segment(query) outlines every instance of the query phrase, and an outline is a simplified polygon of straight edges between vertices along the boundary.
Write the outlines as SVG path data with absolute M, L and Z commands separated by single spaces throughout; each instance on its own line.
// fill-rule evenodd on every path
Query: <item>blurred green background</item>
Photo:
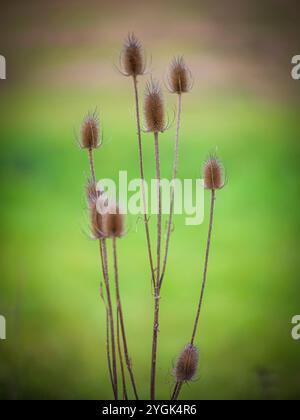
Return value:
M 121 76 L 114 67 L 127 32 L 134 31 L 152 58 L 152 75 L 162 79 L 173 55 L 183 54 L 193 73 L 195 80 L 193 91 L 184 97 L 180 151 L 179 178 L 195 178 L 200 176 L 202 163 L 210 151 L 217 149 L 227 169 L 228 184 L 217 196 L 215 221 L 207 287 L 197 343 L 200 349 L 200 363 L 197 379 L 183 390 L 181 397 L 187 399 L 213 399 L 300 398 L 300 342 L 291 339 L 291 318 L 300 313 L 299 256 L 299 151 L 299 83 L 291 79 L 291 57 L 299 52 L 299 4 L 295 1 L 229 1 L 225 8 L 224 2 L 194 1 L 139 2 L 135 1 L 63 1 L 3 2 L 0 19 L 0 51 L 7 59 L 7 81 L 0 81 L 1 174 L 1 258 L 0 314 L 7 319 L 7 341 L 0 341 L 0 398 L 111 399 L 112 394 L 107 372 L 105 349 L 105 314 L 99 295 L 100 269 L 97 243 L 89 240 L 84 190 L 88 169 L 87 155 L 75 144 L 81 121 L 88 110 L 99 109 L 104 132 L 104 145 L 95 155 L 97 176 L 118 179 L 118 170 L 127 170 L 132 179 L 138 176 L 137 145 L 131 81 Z M 176 217 L 165 284 L 162 290 L 157 385 L 157 398 L 169 398 L 173 383 L 172 368 L 178 352 L 188 342 L 198 299 L 207 232 L 207 210 L 205 222 L 197 227 L 185 226 L 183 217 Z M 129 217 L 127 235 L 119 242 L 120 278 L 129 344 L 140 395 L 148 399 L 152 324 L 152 299 L 143 224 Z M 174 138 L 174 126 L 161 137 L 162 174 L 171 177 Z M 154 176 L 154 154 L 152 136 L 143 135 L 147 180 Z M 168 109 L 171 116 L 177 99 L 165 92 Z M 156 220 L 151 218 L 151 231 L 154 239 Z M 141 94 L 147 77 L 142 77 L 139 84 Z

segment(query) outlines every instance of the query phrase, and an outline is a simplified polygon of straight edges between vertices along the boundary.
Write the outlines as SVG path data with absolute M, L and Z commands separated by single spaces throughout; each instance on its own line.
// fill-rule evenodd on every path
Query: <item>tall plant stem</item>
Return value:
M 156 168 L 157 190 L 158 209 L 157 224 L 157 257 L 156 278 L 154 290 L 154 313 L 153 332 L 152 349 L 151 370 L 150 393 L 150 399 L 153 400 L 155 399 L 155 392 L 156 370 L 157 351 L 157 347 L 159 324 L 159 311 L 160 289 L 160 274 L 161 240 L 161 221 L 162 213 L 161 204 L 160 175 L 159 143 L 158 142 L 158 132 L 154 133 L 155 153 Z
M 212 229 L 213 225 L 214 212 L 215 202 L 215 190 L 211 190 L 211 196 L 210 215 L 208 235 L 207 241 L 204 267 L 202 283 L 200 296 L 196 314 L 191 340 L 190 343 L 193 346 L 195 338 L 199 321 L 204 295 L 207 277 L 207 273 L 209 256 L 211 240 Z M 176 400 L 178 398 L 181 388 L 181 384 L 179 388 L 176 382 L 175 389 L 177 386 L 177 390 L 174 389 L 174 399 Z
M 121 348 L 120 335 L 120 323 L 119 312 L 117 309 L 117 341 L 119 358 L 122 381 L 123 393 L 123 398 L 124 400 L 128 400 L 127 390 L 126 385 L 126 380 L 124 368 L 122 352 Z
M 178 93 L 178 106 L 177 117 L 176 138 L 175 142 L 174 161 L 173 165 L 172 184 L 171 190 L 170 207 L 170 211 L 167 230 L 167 235 L 166 239 L 164 259 L 163 263 L 162 272 L 160 280 L 160 287 L 161 287 L 163 280 L 165 274 L 168 256 L 170 238 L 171 234 L 174 206 L 175 181 L 177 175 L 177 171 L 179 152 L 179 136 L 181 116 L 182 104 L 182 95 Z
M 112 352 L 112 367 L 114 382 L 114 393 L 115 399 L 118 399 L 118 388 L 117 369 L 116 350 L 115 339 L 114 324 L 112 304 L 110 290 L 108 271 L 107 254 L 106 243 L 105 239 L 99 239 L 100 249 L 100 253 L 102 254 L 103 260 L 104 277 L 105 281 L 106 290 L 108 305 L 108 309 L 110 328 L 110 333 Z
M 149 260 L 151 272 L 152 280 L 152 284 L 154 288 L 155 285 L 155 272 L 154 268 L 152 252 L 151 247 L 151 243 L 147 213 L 147 205 L 145 191 L 145 180 L 144 173 L 143 156 L 142 147 L 141 128 L 141 124 L 139 106 L 139 96 L 138 94 L 137 79 L 135 75 L 133 78 L 134 91 L 135 95 L 136 117 L 137 126 L 138 142 L 139 159 L 141 182 L 142 180 L 142 199 L 143 203 L 144 223 L 145 227 L 147 244 Z
M 126 335 L 122 308 L 120 295 L 119 284 L 118 266 L 117 255 L 116 238 L 113 238 L 113 248 L 114 262 L 115 282 L 116 294 L 117 304 L 117 308 L 119 316 L 121 331 L 123 343 L 124 353 L 126 363 L 129 374 L 133 389 L 135 397 L 138 401 L 138 396 L 135 381 L 131 363 L 128 350 Z
M 172 400 L 177 400 L 179 394 L 182 386 L 182 382 L 178 382 L 178 380 L 175 385 L 171 399 Z
M 101 266 L 105 285 L 107 300 L 107 305 L 106 310 L 107 312 L 108 322 L 110 329 L 110 335 L 107 330 L 107 340 L 111 339 L 112 361 L 112 368 L 110 362 L 110 350 L 109 341 L 107 344 L 107 357 L 109 362 L 108 364 L 109 372 L 111 377 L 114 396 L 117 401 L 118 397 L 117 370 L 115 340 L 114 325 L 113 314 L 110 291 L 107 258 L 106 243 L 105 239 L 99 239 L 99 245 L 101 262 Z M 96 187 L 96 179 L 93 152 L 92 148 L 88 150 L 89 161 L 92 179 Z
M 209 256 L 211 240 L 212 229 L 213 225 L 214 210 L 215 200 L 215 190 L 211 190 L 211 200 L 210 213 L 209 228 L 206 248 L 205 261 L 204 267 L 202 284 L 199 302 L 198 306 L 191 339 L 191 344 L 193 345 L 195 338 L 198 324 L 202 305 L 204 296 L 205 289 L 207 277 L 207 273 Z

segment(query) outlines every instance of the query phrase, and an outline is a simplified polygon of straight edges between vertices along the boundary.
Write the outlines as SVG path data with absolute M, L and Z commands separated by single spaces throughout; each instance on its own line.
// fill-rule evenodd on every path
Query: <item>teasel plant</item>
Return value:
M 202 307 L 207 278 L 208 263 L 211 244 L 212 231 L 213 227 L 216 192 L 224 187 L 225 183 L 224 169 L 222 164 L 218 157 L 214 154 L 211 154 L 204 165 L 203 173 L 204 185 L 205 189 L 209 190 L 211 194 L 209 224 L 207 241 L 206 246 L 205 258 L 200 295 L 195 318 L 190 343 L 185 348 L 178 358 L 175 369 L 174 374 L 176 381 L 171 399 L 175 401 L 178 397 L 183 384 L 191 381 L 195 377 L 198 364 L 198 350 L 194 345 Z
M 119 57 L 119 67 L 118 69 L 122 75 L 132 78 L 134 94 L 135 110 L 135 114 L 137 129 L 138 149 L 139 165 L 141 181 L 142 200 L 143 210 L 143 216 L 146 235 L 147 246 L 152 282 L 152 287 L 154 287 L 155 281 L 155 274 L 149 226 L 149 222 L 147 214 L 147 203 L 145 191 L 145 179 L 142 142 L 142 134 L 140 110 L 138 83 L 139 77 L 145 75 L 147 72 L 147 59 L 141 43 L 134 33 L 129 33 L 125 41 Z
M 155 160 L 157 193 L 157 205 L 158 209 L 157 220 L 157 236 L 156 259 L 154 290 L 154 314 L 153 327 L 152 350 L 151 362 L 150 385 L 150 399 L 155 400 L 156 372 L 157 348 L 159 325 L 160 288 L 161 258 L 162 219 L 161 187 L 160 184 L 161 178 L 159 144 L 159 133 L 163 133 L 168 127 L 166 120 L 165 107 L 160 83 L 152 79 L 146 83 L 144 99 L 144 119 L 145 131 L 154 135 Z
M 81 126 L 80 140 L 79 143 L 82 149 L 87 150 L 88 154 L 91 177 L 87 183 L 86 190 L 87 202 L 90 215 L 90 221 L 91 239 L 98 240 L 99 245 L 102 273 L 105 285 L 106 297 L 106 301 L 103 292 L 102 280 L 100 283 L 100 295 L 105 305 L 106 313 L 106 344 L 108 365 L 110 378 L 115 399 L 118 400 L 118 386 L 117 363 L 114 322 L 113 309 L 110 288 L 108 269 L 106 239 L 103 232 L 103 217 L 98 213 L 97 206 L 98 198 L 103 195 L 103 191 L 97 191 L 97 187 L 94 160 L 94 151 L 101 146 L 102 142 L 100 130 L 100 122 L 96 110 L 87 114 Z
M 191 88 L 192 90 L 193 82 L 192 74 L 181 55 L 173 59 L 169 67 L 167 78 L 167 87 L 170 93 L 177 95 L 177 120 L 176 127 L 175 144 L 173 166 L 171 189 L 169 218 L 167 224 L 167 230 L 165 246 L 164 256 L 160 280 L 160 287 L 161 287 L 164 277 L 166 271 L 170 240 L 172 227 L 174 207 L 175 181 L 177 174 L 177 170 L 179 155 L 179 138 L 181 121 L 182 107 L 182 94 L 190 92 Z

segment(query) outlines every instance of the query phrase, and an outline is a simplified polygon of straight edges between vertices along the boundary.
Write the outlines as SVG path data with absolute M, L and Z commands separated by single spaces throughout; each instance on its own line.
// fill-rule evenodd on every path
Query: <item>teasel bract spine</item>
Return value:
M 214 210 L 215 206 L 216 192 L 224 187 L 225 183 L 224 169 L 222 164 L 218 157 L 214 154 L 211 154 L 204 165 L 203 172 L 204 185 L 205 189 L 209 190 L 211 194 L 209 224 L 207 241 L 206 246 L 205 259 L 199 301 L 197 309 L 190 342 L 189 346 L 194 347 L 194 343 L 199 322 L 200 315 L 203 302 L 205 289 L 207 278 L 207 274 L 212 232 L 214 217 Z M 183 383 L 184 382 L 177 379 L 174 389 L 172 399 L 177 399 Z
M 145 179 L 143 157 L 142 136 L 139 99 L 138 86 L 138 77 L 146 74 L 147 62 L 143 48 L 137 37 L 132 33 L 130 33 L 125 41 L 120 57 L 120 71 L 124 76 L 131 77 L 133 82 L 136 120 L 137 127 L 138 147 L 139 165 L 141 181 L 143 212 L 143 216 L 146 235 L 147 247 L 148 254 L 151 273 L 152 285 L 154 288 L 155 278 L 155 273 L 151 246 L 151 242 L 147 212 L 147 204 L 145 192 Z

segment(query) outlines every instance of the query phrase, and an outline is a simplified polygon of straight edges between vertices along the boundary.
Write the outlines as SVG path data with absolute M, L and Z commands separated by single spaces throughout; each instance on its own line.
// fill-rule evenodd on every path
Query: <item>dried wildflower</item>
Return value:
M 92 200 L 89 204 L 90 217 L 90 221 L 92 237 L 94 239 L 98 239 L 104 237 L 103 228 L 103 219 L 104 219 L 102 214 L 98 212 L 97 207 L 97 202 Z
M 175 57 L 171 63 L 168 76 L 168 87 L 170 92 L 178 94 L 190 92 L 193 83 L 192 79 L 192 75 L 183 58 L 184 57 Z
M 82 149 L 83 148 L 91 150 L 100 146 L 100 141 L 99 136 L 100 138 L 99 129 L 99 119 L 95 111 L 93 114 L 89 113 L 85 118 L 82 124 L 81 131 L 80 145 Z
M 198 351 L 196 347 L 189 343 L 183 350 L 180 355 L 177 361 L 174 374 L 178 383 L 186 382 L 192 380 L 195 376 L 197 370 L 198 364 Z
M 215 190 L 223 188 L 224 184 L 224 172 L 222 164 L 219 159 L 215 156 L 211 155 L 207 161 L 205 162 L 203 174 L 204 180 L 204 184 L 206 189 Z
M 103 216 L 103 231 L 105 236 L 111 238 L 118 238 L 124 235 L 124 215 L 120 213 L 120 210 L 118 206 L 114 205 L 109 205 L 111 206 L 107 210 Z
M 156 81 L 151 80 L 147 82 L 145 91 L 144 104 L 144 113 L 146 130 L 149 132 L 153 132 L 156 133 L 165 131 L 166 128 L 164 103 L 161 89 L 160 84 Z
M 121 63 L 122 71 L 125 76 L 131 76 L 135 77 L 139 75 L 143 75 L 145 73 L 146 63 L 142 46 L 140 42 L 132 32 L 128 36 L 124 44 L 123 50 L 121 56 Z

